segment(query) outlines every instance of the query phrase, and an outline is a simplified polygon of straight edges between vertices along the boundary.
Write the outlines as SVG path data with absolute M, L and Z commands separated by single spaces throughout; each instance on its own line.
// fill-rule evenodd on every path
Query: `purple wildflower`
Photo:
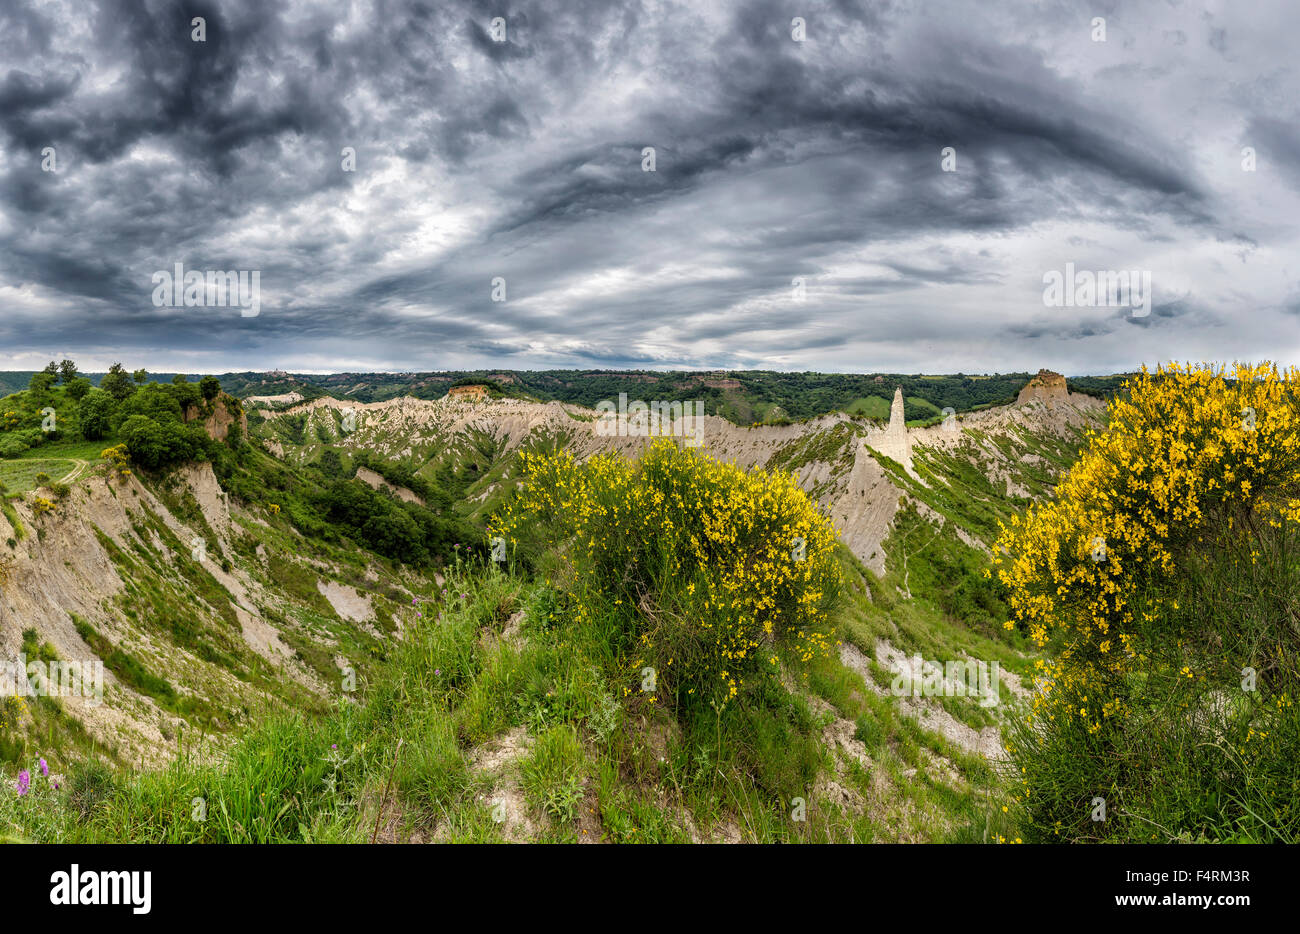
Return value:
M 18 775 L 18 779 L 15 787 L 18 795 L 22 796 L 27 793 L 30 783 L 30 772 L 27 770 L 21 770 Z
M 39 759 L 38 767 L 43 777 L 48 777 L 49 773 L 49 769 L 46 761 L 43 757 Z

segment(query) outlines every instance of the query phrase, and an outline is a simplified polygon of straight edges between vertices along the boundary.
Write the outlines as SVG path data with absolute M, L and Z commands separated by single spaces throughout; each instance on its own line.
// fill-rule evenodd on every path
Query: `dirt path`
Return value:
M 76 465 L 72 470 L 57 482 L 69 485 L 79 478 L 84 471 L 90 467 L 89 461 L 74 458 Z

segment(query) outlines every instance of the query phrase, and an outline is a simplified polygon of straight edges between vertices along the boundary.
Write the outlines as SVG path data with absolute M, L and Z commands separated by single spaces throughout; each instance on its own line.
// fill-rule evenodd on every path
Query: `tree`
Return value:
M 200 380 L 199 384 L 200 392 L 205 400 L 211 402 L 221 390 L 220 382 L 215 376 L 207 375 Z
M 344 468 L 338 451 L 333 448 L 327 448 L 322 452 L 317 465 L 324 474 L 332 479 L 337 479 L 342 477 L 344 473 Z
M 156 421 L 144 415 L 132 415 L 120 425 L 119 433 L 133 462 L 150 469 L 155 469 L 169 458 L 169 443 L 163 432 L 163 427 Z
M 74 376 L 74 378 L 67 382 L 66 387 L 67 394 L 72 400 L 79 401 L 93 388 L 90 381 L 84 377 L 78 376 Z
M 38 396 L 44 396 L 55 383 L 56 377 L 47 370 L 33 374 L 29 383 L 29 390 L 34 394 Z
M 101 389 L 91 388 L 80 401 L 78 409 L 82 435 L 88 440 L 100 440 L 108 434 L 111 419 L 115 406 L 113 396 Z
M 120 404 L 117 414 L 119 420 L 123 421 L 135 415 L 142 415 L 159 422 L 180 422 L 182 418 L 182 406 L 175 397 L 173 388 L 153 383 L 141 388 Z
M 186 385 L 189 381 L 187 375 L 180 373 L 178 373 L 173 376 L 172 383 L 174 385 Z
M 100 388 L 111 395 L 114 399 L 120 402 L 128 397 L 135 391 L 135 387 L 122 365 L 115 362 L 101 381 Z
M 166 389 L 176 401 L 179 406 L 183 416 L 186 410 L 192 406 L 197 408 L 201 398 L 199 388 L 195 383 L 182 382 L 166 387 Z
M 148 376 L 147 372 L 144 368 L 140 368 L 135 370 L 132 375 L 135 383 L 142 385 L 148 380 Z
M 173 422 L 160 423 L 144 415 L 133 415 L 121 424 L 119 432 L 133 461 L 148 469 L 156 469 L 183 461 L 195 459 L 202 455 L 205 449 L 206 436 L 201 428 L 191 425 L 183 425 Z
M 59 370 L 61 381 L 64 385 L 70 384 L 78 375 L 78 369 L 74 361 L 68 359 L 64 359 L 59 365 Z
M 44 373 L 57 377 L 59 374 L 59 365 L 54 361 L 50 361 L 44 369 Z

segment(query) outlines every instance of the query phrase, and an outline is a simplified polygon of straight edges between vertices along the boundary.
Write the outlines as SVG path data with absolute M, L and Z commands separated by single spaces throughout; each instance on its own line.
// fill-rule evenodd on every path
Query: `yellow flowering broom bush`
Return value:
M 1226 373 L 1209 366 L 1173 366 L 1139 374 L 1110 406 L 1108 428 L 1093 433 L 1080 459 L 1058 486 L 1056 499 L 1037 505 L 1003 529 L 992 560 L 1014 619 L 1048 655 L 1030 716 L 1010 733 L 1009 746 L 1020 791 L 1017 800 L 1030 827 L 1048 839 L 1295 839 L 1300 832 L 1300 771 L 1293 764 L 1300 728 L 1293 704 L 1300 689 L 1300 408 L 1300 374 L 1268 365 L 1238 365 Z
M 840 588 L 840 569 L 834 554 L 836 535 L 829 521 L 789 474 L 742 470 L 662 439 L 635 461 L 610 452 L 579 463 L 567 452 L 522 455 L 523 478 L 517 495 L 496 518 L 489 533 L 504 538 L 511 553 L 534 560 L 548 552 L 558 564 L 553 577 L 568 601 L 574 624 L 604 631 L 613 657 L 629 679 L 624 692 L 641 691 L 682 704 L 700 701 L 724 704 L 778 666 L 778 647 L 805 661 L 835 643 L 828 614 Z

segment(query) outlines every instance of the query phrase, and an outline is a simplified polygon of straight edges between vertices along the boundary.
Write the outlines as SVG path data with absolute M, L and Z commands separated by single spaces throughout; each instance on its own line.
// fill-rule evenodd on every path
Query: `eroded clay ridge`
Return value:
M 828 511 L 848 548 L 879 576 L 885 572 L 885 541 L 905 487 L 890 467 L 891 460 L 916 481 L 913 457 L 928 448 L 947 451 L 965 450 L 994 483 L 1005 488 L 1009 495 L 1029 495 L 1016 479 L 1022 465 L 1033 462 L 1032 454 L 1009 455 L 988 436 L 1012 436 L 1013 450 L 1024 446 L 1015 433 L 1020 430 L 1063 437 L 1099 423 L 1106 405 L 1093 397 L 1068 391 L 1061 376 L 1041 370 L 1015 404 L 965 414 L 927 428 L 908 428 L 904 422 L 902 390 L 896 390 L 887 425 L 836 412 L 795 424 L 740 426 L 718 416 L 703 416 L 678 433 L 715 459 L 747 468 L 792 469 L 802 487 Z M 500 443 L 504 457 L 538 433 L 561 440 L 580 460 L 608 450 L 635 457 L 654 437 L 603 432 L 594 409 L 554 401 L 546 403 L 458 394 L 431 401 L 405 397 L 368 404 L 325 397 L 265 415 L 270 420 L 308 414 L 310 438 L 322 432 L 339 446 L 366 449 L 386 458 L 432 458 L 465 442 L 472 432 L 483 432 Z M 287 453 L 274 441 L 267 448 L 277 455 L 311 459 L 311 450 Z

